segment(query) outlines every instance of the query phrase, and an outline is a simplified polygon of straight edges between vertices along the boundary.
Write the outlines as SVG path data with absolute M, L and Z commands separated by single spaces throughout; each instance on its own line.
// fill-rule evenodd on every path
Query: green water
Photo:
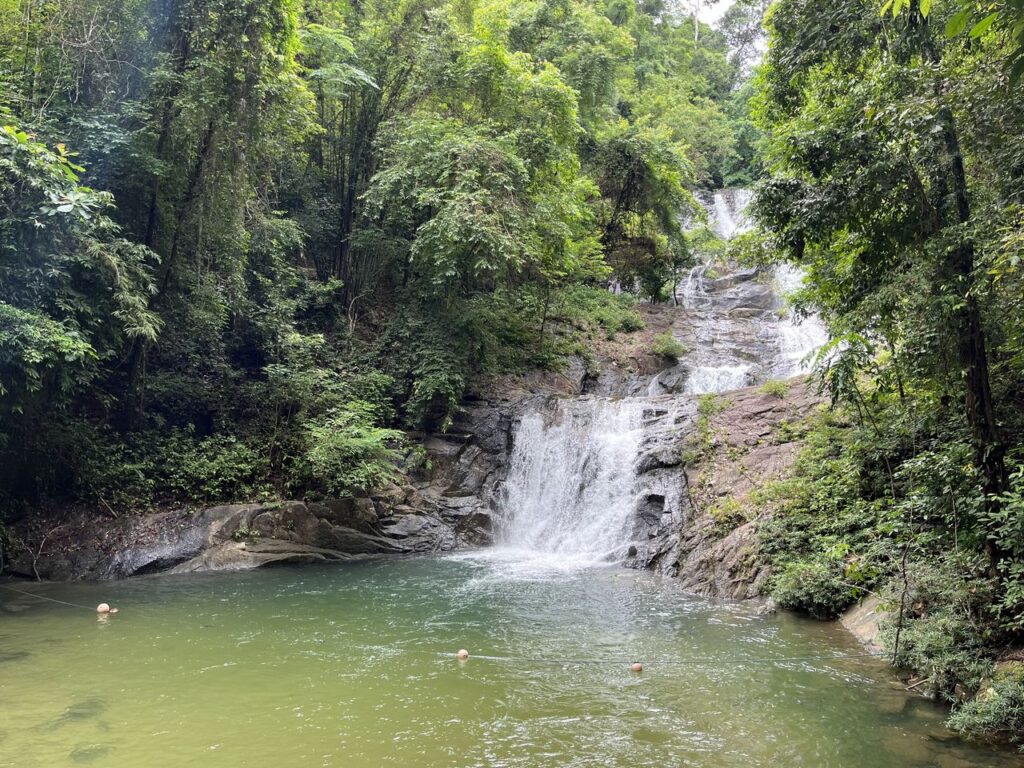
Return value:
M 955 767 L 1023 765 L 1014 754 L 971 749 L 941 730 L 942 713 L 922 699 L 906 694 L 877 659 L 813 660 L 754 664 L 753 659 L 858 653 L 860 649 L 837 628 L 787 616 L 761 617 L 744 605 L 715 605 L 682 595 L 671 580 L 620 569 L 574 570 L 497 556 L 375 560 L 337 566 L 142 579 L 110 584 L 45 585 L 6 583 L 49 597 L 92 606 L 104 599 L 122 608 L 119 614 L 101 622 L 94 613 L 0 591 L 0 765 L 22 768 L 93 765 L 113 768 L 279 766 L 287 768 L 389 766 L 673 766 Z M 452 656 L 458 648 L 526 661 L 472 659 L 463 665 Z M 613 659 L 612 663 L 544 663 L 542 659 Z M 650 660 L 643 674 L 630 673 L 627 662 L 635 657 Z

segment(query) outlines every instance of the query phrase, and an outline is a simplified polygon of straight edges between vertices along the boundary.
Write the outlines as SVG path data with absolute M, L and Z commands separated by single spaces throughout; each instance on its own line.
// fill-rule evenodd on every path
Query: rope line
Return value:
M 60 604 L 71 607 L 84 609 L 94 613 L 96 608 L 68 602 L 29 592 L 4 585 L 0 585 L 0 588 L 11 592 Z
M 689 659 L 664 659 L 648 660 L 637 658 L 626 661 L 619 659 L 604 658 L 588 659 L 571 658 L 567 659 L 550 659 L 472 654 L 469 660 L 483 660 L 505 662 L 521 662 L 537 664 L 569 665 L 578 664 L 627 664 L 635 662 L 656 665 L 706 665 L 776 663 L 828 660 L 840 660 L 883 656 L 883 652 L 866 652 L 855 654 L 808 656 L 801 657 L 735 658 L 698 657 Z M 451 653 L 437 655 L 451 658 Z

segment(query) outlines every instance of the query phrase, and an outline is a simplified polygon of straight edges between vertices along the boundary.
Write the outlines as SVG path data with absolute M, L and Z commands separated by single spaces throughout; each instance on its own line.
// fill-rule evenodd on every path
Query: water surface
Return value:
M 708 603 L 683 595 L 671 580 L 618 568 L 579 569 L 567 562 L 498 552 L 442 558 L 372 560 L 342 565 L 220 574 L 156 577 L 109 584 L 7 585 L 87 606 L 106 600 L 121 607 L 120 614 L 102 622 L 92 612 L 0 591 L 0 765 L 24 768 L 89 765 L 123 768 L 198 765 L 219 768 L 260 766 L 368 768 L 374 766 L 581 766 L 674 766 L 953 767 L 1023 765 L 1016 755 L 966 747 L 941 728 L 943 713 L 925 700 L 906 694 L 876 658 L 820 659 L 764 663 L 755 660 L 860 653 L 850 638 L 832 626 L 786 616 L 760 617 L 749 606 Z M 462 646 L 477 656 L 463 665 L 452 656 Z M 643 674 L 629 672 L 634 658 L 647 662 Z

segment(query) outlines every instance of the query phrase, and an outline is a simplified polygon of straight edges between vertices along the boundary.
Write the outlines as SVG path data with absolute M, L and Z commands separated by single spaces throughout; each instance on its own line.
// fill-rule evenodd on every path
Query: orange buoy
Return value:
M 96 608 L 96 612 L 100 614 L 106 614 L 111 612 L 111 607 L 106 603 L 100 603 Z
M 638 673 L 643 671 L 643 667 L 642 663 L 638 662 L 634 662 L 631 666 L 631 670 Z
M 469 656 L 469 652 L 464 649 L 460 649 L 456 655 L 459 660 L 464 661 L 468 660 Z

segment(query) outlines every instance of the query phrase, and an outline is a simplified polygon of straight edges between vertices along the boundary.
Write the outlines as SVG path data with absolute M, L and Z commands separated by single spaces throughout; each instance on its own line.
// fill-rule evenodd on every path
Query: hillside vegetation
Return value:
M 586 352 L 586 341 L 638 329 L 633 297 L 608 293 L 610 279 L 657 299 L 691 257 L 682 218 L 702 215 L 690 190 L 749 179 L 753 134 L 738 62 L 723 36 L 656 2 L 344 0 L 62 0 L 43 4 L 5 0 L 0 7 L 0 506 L 14 519 L 33 509 L 81 502 L 109 515 L 159 504 L 355 493 L 377 486 L 416 455 L 403 440 L 404 430 L 444 429 L 467 388 L 496 373 L 560 365 L 566 354 Z

